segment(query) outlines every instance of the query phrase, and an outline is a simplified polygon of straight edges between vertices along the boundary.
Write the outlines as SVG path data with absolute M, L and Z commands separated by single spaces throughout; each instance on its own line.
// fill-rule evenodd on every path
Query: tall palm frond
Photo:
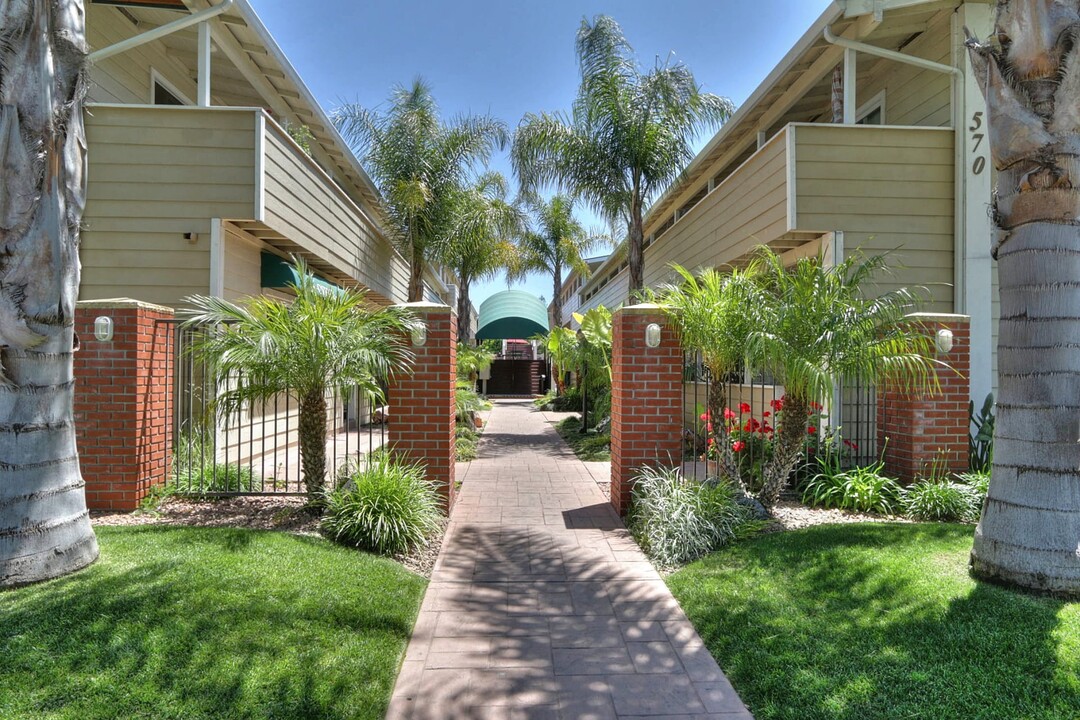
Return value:
M 441 261 L 454 271 L 458 284 L 458 337 L 462 342 L 470 338 L 470 289 L 473 282 L 492 278 L 499 270 L 513 267 L 516 263 L 516 240 L 523 234 L 527 219 L 518 204 L 508 199 L 509 183 L 500 172 L 487 172 L 480 175 L 473 185 L 459 190 L 452 205 L 453 215 L 450 220 L 449 234 L 440 256 Z
M 631 299 L 643 289 L 643 215 L 648 204 L 675 179 L 694 156 L 693 141 L 699 131 L 718 126 L 735 111 L 729 99 L 702 92 L 689 69 L 680 63 L 665 62 L 646 72 L 638 65 L 631 46 L 617 23 L 610 17 L 602 15 L 580 24 L 576 45 L 582 81 L 570 115 L 558 113 L 527 114 L 515 133 L 511 160 L 526 192 L 534 192 L 541 186 L 552 185 L 575 198 L 581 198 L 608 223 L 627 227 Z
M 461 116 L 448 123 L 442 123 L 430 87 L 418 77 L 410 86 L 397 86 L 392 90 L 388 109 L 382 114 L 352 103 L 341 106 L 332 114 L 335 124 L 378 184 L 392 224 L 387 230 L 389 236 L 410 262 L 409 301 L 420 301 L 423 297 L 423 275 L 429 262 L 438 258 L 448 244 L 454 217 L 455 194 L 463 187 L 470 172 L 487 161 L 495 149 L 504 147 L 509 137 L 504 122 L 487 116 Z

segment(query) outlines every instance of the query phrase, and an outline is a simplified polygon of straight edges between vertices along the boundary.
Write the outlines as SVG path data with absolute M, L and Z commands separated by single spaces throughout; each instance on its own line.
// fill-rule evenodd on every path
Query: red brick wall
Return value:
M 455 397 L 457 324 L 456 317 L 449 307 L 424 303 L 407 304 L 425 323 L 427 328 L 425 345 L 412 347 L 415 357 L 413 373 L 397 375 L 389 390 L 389 416 L 388 441 L 394 453 L 409 462 L 418 462 L 426 466 L 428 478 L 438 483 L 445 511 L 452 510 L 455 497 Z
M 937 358 L 947 363 L 953 370 L 939 369 L 938 374 L 941 390 L 938 394 L 909 394 L 895 388 L 883 388 L 878 395 L 878 447 L 887 439 L 885 455 L 885 472 L 907 483 L 929 473 L 934 463 L 943 463 L 946 472 L 964 472 L 968 469 L 969 403 L 969 364 L 970 338 L 968 317 L 960 315 L 915 314 L 911 317 L 913 322 L 918 322 L 932 335 L 940 329 L 952 330 L 954 346 L 949 353 L 938 353 Z
M 611 503 L 620 514 L 625 514 L 630 504 L 633 471 L 644 466 L 680 466 L 682 459 L 682 384 L 683 354 L 679 342 L 661 310 L 653 305 L 637 305 L 616 310 L 613 317 L 613 366 L 611 440 Z M 645 330 L 650 323 L 657 323 L 662 327 L 661 344 L 655 348 L 646 347 Z
M 135 510 L 151 487 L 164 481 L 168 470 L 172 419 L 168 410 L 172 407 L 173 377 L 173 326 L 165 322 L 174 316 L 171 309 L 128 301 L 99 301 L 78 304 L 74 325 L 81 344 L 74 357 L 75 387 L 74 406 L 77 440 L 88 505 L 91 509 Z M 99 316 L 111 317 L 114 324 L 113 340 L 102 342 L 94 338 L 94 319 Z

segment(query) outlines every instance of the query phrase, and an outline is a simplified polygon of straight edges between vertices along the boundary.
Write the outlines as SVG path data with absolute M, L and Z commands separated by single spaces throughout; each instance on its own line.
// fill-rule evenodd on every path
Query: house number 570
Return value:
M 978 111 L 972 115 L 972 125 L 968 128 L 972 134 L 971 138 L 974 144 L 972 148 L 972 153 L 977 153 L 981 144 L 985 137 L 984 132 L 978 132 L 983 123 L 982 119 L 984 112 Z M 985 169 L 986 160 L 984 156 L 979 155 L 974 158 L 972 166 L 972 171 L 974 175 L 980 175 Z

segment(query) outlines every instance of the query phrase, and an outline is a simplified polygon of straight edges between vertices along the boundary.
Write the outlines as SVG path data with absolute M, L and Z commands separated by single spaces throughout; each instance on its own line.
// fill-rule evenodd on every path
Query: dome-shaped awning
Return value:
M 528 339 L 536 335 L 548 332 L 547 308 L 541 300 L 530 293 L 518 290 L 507 290 L 493 295 L 484 301 L 479 308 L 478 329 L 475 336 L 479 340 Z

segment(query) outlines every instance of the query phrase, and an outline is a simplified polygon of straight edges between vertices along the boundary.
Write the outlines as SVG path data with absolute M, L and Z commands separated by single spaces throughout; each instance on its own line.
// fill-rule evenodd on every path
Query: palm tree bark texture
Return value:
M 1080 45 L 1080 0 L 1003 0 L 997 4 L 994 41 L 968 40 L 969 51 L 986 100 L 992 156 L 999 176 L 992 210 L 997 228 L 993 254 L 998 261 L 1001 308 L 999 343 L 999 381 L 994 460 L 988 497 L 975 536 L 971 567 L 978 577 L 1046 592 L 1080 597 L 1080 296 Z
M 0 353 L 4 370 L 0 380 L 0 587 L 20 585 L 63 575 L 90 564 L 98 555 L 97 542 L 90 525 L 76 447 L 73 408 L 74 305 L 79 284 L 78 233 L 84 205 L 86 147 L 82 115 L 87 51 L 83 3 L 79 0 L 0 0 L 0 285 Z

